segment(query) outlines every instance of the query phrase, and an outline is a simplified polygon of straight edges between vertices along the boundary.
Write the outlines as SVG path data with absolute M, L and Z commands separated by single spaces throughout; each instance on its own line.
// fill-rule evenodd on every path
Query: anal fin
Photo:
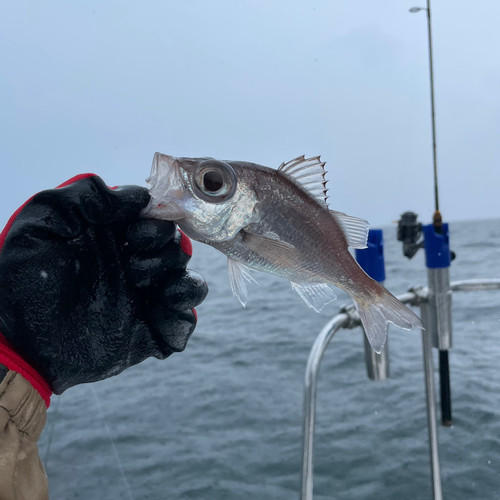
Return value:
M 291 282 L 292 287 L 306 303 L 310 308 L 314 309 L 318 313 L 322 310 L 324 306 L 338 298 L 335 293 L 327 283 L 311 283 L 299 284 Z

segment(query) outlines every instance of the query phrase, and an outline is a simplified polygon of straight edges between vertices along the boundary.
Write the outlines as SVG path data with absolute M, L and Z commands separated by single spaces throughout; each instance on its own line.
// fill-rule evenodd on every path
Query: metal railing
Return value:
M 331 319 L 323 328 L 316 339 L 310 353 L 306 369 L 304 393 L 304 422 L 301 500 L 313 500 L 313 451 L 316 405 L 317 381 L 317 375 L 324 352 L 337 331 L 343 328 L 351 329 L 362 325 L 353 304 L 343 308 L 340 314 Z M 442 500 L 441 478 L 439 460 L 438 437 L 436 411 L 436 403 L 432 349 L 432 341 L 427 327 L 422 333 L 424 368 L 431 468 L 431 475 L 434 500 Z M 415 287 L 408 292 L 397 297 L 402 303 L 420 307 L 424 328 L 429 324 L 428 287 Z M 466 291 L 479 291 L 500 290 L 500 279 L 474 279 L 454 282 L 450 284 L 451 292 Z

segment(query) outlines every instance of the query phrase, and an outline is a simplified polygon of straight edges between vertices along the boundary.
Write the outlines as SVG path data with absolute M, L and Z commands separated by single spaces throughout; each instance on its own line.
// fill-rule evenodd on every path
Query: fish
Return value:
M 386 341 L 388 322 L 407 330 L 413 326 L 423 329 L 421 319 L 380 284 L 367 275 L 352 256 L 348 248 L 366 248 L 369 226 L 366 220 L 329 209 L 325 164 L 319 156 L 308 158 L 301 156 L 285 163 L 276 169 L 244 161 L 223 161 L 208 157 L 204 158 L 177 157 L 155 153 L 150 176 L 146 181 L 149 185 L 150 201 L 144 212 L 145 216 L 174 221 L 187 236 L 215 248 L 226 255 L 231 287 L 234 295 L 246 306 L 248 294 L 246 282 L 256 282 L 249 270 L 265 272 L 287 279 L 306 304 L 317 312 L 337 297 L 331 285 L 346 291 L 352 298 L 367 337 L 374 351 L 380 353 Z

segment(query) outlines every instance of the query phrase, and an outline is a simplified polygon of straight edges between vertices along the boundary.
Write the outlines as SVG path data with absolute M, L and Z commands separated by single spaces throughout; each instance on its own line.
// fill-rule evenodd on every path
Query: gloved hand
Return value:
M 151 356 L 162 359 L 183 350 L 196 325 L 196 313 L 192 308 L 203 301 L 208 291 L 207 285 L 201 276 L 185 269 L 191 254 L 191 242 L 171 222 L 140 218 L 140 213 L 150 200 L 146 188 L 127 186 L 111 191 L 97 175 L 74 182 L 66 187 L 40 192 L 23 207 L 10 228 L 0 253 L 0 332 L 17 351 L 50 385 L 56 395 L 77 384 L 96 381 L 115 375 Z

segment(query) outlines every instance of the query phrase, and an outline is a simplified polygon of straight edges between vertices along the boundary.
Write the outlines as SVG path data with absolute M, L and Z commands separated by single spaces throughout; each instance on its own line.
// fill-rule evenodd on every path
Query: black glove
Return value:
M 150 200 L 146 188 L 127 186 L 111 191 L 99 177 L 93 176 L 76 182 L 66 187 L 40 192 L 27 203 L 14 220 L 0 254 L 0 331 L 24 359 L 43 376 L 57 395 L 76 384 L 97 381 L 117 374 L 151 356 L 162 359 L 183 350 L 196 325 L 196 313 L 192 308 L 203 301 L 208 291 L 207 285 L 201 276 L 185 269 L 190 257 L 190 241 L 172 222 L 141 218 L 140 213 Z

